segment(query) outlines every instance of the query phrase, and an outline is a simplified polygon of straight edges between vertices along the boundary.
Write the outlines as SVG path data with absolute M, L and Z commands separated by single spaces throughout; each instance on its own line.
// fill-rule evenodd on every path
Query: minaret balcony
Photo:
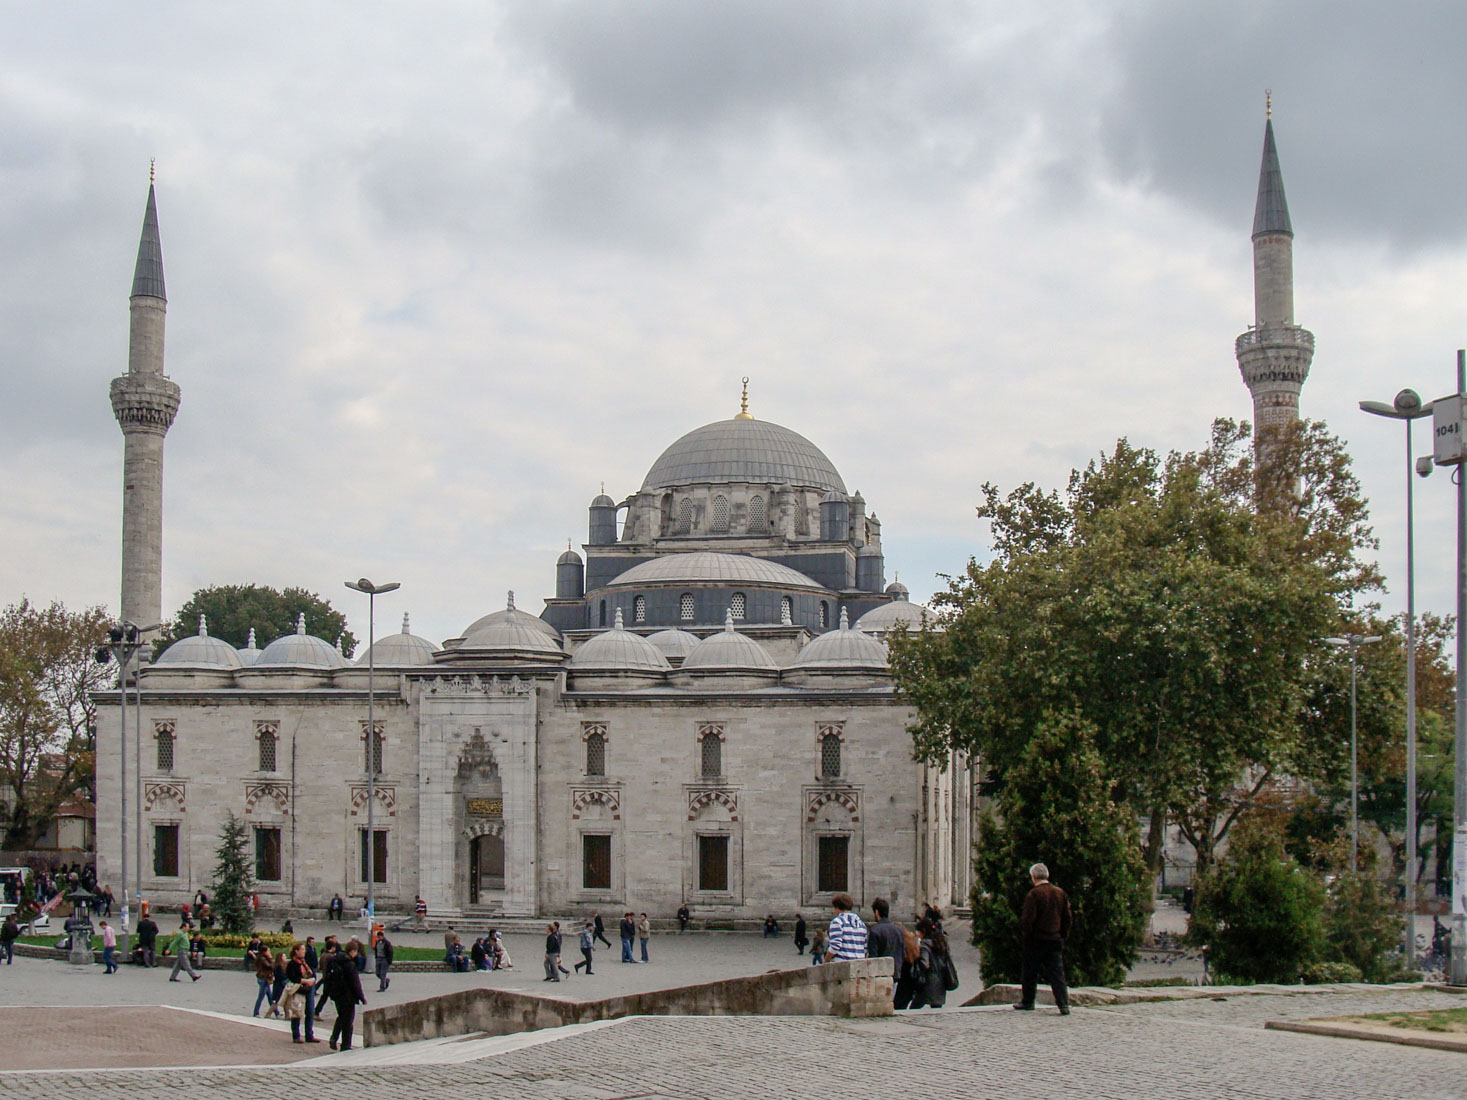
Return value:
M 1235 344 L 1235 352 L 1239 357 L 1246 351 L 1254 348 L 1268 346 L 1297 347 L 1305 348 L 1312 352 L 1316 343 L 1313 333 L 1298 326 L 1271 326 L 1251 329 L 1237 337 Z

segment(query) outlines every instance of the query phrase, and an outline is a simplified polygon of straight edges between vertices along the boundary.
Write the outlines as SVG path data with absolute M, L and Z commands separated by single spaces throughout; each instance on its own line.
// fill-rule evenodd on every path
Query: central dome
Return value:
M 736 418 L 707 424 L 683 436 L 666 449 L 651 468 L 641 489 L 645 492 L 690 485 L 748 482 L 846 492 L 843 480 L 831 462 L 813 443 L 791 430 L 770 422 Z

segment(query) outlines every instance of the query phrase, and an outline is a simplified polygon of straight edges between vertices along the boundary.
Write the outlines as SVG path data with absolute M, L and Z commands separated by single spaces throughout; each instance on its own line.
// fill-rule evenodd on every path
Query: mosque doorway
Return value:
M 469 905 L 478 905 L 488 902 L 488 894 L 502 892 L 505 888 L 505 849 L 503 837 L 499 835 L 488 834 L 475 837 L 470 841 L 469 862 Z

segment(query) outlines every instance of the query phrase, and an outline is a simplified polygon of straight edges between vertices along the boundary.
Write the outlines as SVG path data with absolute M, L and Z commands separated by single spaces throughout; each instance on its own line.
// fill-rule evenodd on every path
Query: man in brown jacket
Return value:
M 1049 882 L 1049 871 L 1044 863 L 1036 863 L 1029 868 L 1033 885 L 1024 901 L 1021 918 L 1022 950 L 1022 1000 L 1013 1007 L 1018 1010 L 1030 1011 L 1034 1010 L 1037 983 L 1041 967 L 1052 990 L 1055 1003 L 1061 1015 L 1069 1015 L 1068 991 L 1063 968 L 1063 944 L 1071 929 L 1071 914 L 1067 895 L 1063 890 Z

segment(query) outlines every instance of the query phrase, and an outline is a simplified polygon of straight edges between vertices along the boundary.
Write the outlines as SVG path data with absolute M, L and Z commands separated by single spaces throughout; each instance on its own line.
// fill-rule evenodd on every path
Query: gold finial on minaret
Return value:
M 150 158 L 150 187 L 155 183 L 155 174 L 156 158 Z
M 750 420 L 754 419 L 748 411 L 748 388 L 749 376 L 743 376 L 742 382 L 741 409 L 734 419 L 745 420 Z
M 1271 120 L 1271 89 L 1265 89 L 1266 103 L 1266 120 Z

